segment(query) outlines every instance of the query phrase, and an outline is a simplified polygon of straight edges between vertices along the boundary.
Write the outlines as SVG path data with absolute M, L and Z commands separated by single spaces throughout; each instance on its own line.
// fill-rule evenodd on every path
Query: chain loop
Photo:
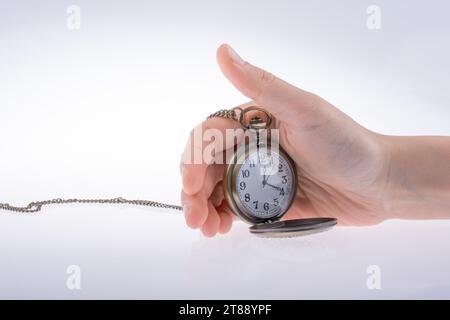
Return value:
M 70 204 L 74 203 L 89 204 L 97 203 L 98 204 L 129 204 L 139 206 L 145 206 L 165 209 L 182 210 L 182 207 L 178 205 L 164 203 L 148 200 L 129 200 L 122 197 L 116 197 L 118 198 L 94 199 L 85 199 L 71 198 L 67 199 L 57 198 L 55 199 L 31 202 L 26 206 L 23 207 L 10 205 L 9 203 L 0 203 L 0 210 L 10 211 L 20 213 L 35 213 L 41 211 L 43 206 L 52 205 Z M 207 118 L 218 117 L 232 119 L 236 121 L 239 121 L 236 110 L 243 111 L 240 107 L 229 109 L 222 109 L 208 116 Z

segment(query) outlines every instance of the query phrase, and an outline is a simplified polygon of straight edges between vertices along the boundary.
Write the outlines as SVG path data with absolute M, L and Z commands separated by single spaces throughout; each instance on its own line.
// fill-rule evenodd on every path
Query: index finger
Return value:
M 230 141 L 230 139 L 226 139 L 227 129 L 239 129 L 240 125 L 235 121 L 231 119 L 219 118 L 209 118 L 192 130 L 184 151 L 182 156 L 181 169 L 183 190 L 186 194 L 191 195 L 198 193 L 204 185 L 207 167 L 213 163 L 222 152 L 234 145 L 235 141 Z M 217 139 L 221 139 L 220 143 Z
M 192 195 L 200 191 L 204 184 L 206 173 L 206 168 L 214 161 L 213 157 L 204 157 L 205 150 L 212 142 L 208 140 L 204 141 L 203 133 L 208 137 L 208 129 L 210 134 L 212 130 L 216 130 L 216 133 L 221 135 L 223 144 L 215 144 L 216 149 L 214 151 L 216 154 L 224 151 L 234 146 L 237 141 L 226 139 L 226 129 L 241 129 L 240 124 L 235 120 L 227 118 L 214 117 L 206 120 L 202 123 L 192 130 L 182 156 L 182 160 L 180 165 L 182 178 L 183 190 L 187 195 Z M 236 107 L 244 109 L 251 105 L 255 105 L 256 104 L 252 101 L 240 105 Z M 244 136 L 238 133 L 237 140 L 241 139 Z M 194 159 L 196 155 L 200 155 L 200 159 Z M 199 137 L 199 131 L 201 134 Z

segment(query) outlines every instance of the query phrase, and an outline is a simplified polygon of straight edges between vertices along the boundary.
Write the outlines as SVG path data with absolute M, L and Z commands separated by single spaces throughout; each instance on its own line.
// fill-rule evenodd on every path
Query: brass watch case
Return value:
M 296 167 L 290 156 L 284 151 L 280 145 L 278 145 L 278 151 L 280 156 L 284 157 L 290 168 L 293 175 L 293 182 L 286 209 L 274 217 L 266 218 L 254 217 L 249 210 L 243 206 L 239 197 L 238 191 L 236 188 L 236 178 L 239 171 L 246 158 L 253 152 L 257 150 L 257 146 L 256 143 L 242 143 L 233 154 L 231 158 L 228 162 L 223 181 L 223 185 L 226 199 L 229 206 L 235 215 L 245 222 L 252 224 L 256 224 L 269 223 L 281 219 L 289 210 L 294 200 L 297 190 L 297 176 Z M 270 149 L 270 143 L 265 144 L 261 144 L 260 147 Z

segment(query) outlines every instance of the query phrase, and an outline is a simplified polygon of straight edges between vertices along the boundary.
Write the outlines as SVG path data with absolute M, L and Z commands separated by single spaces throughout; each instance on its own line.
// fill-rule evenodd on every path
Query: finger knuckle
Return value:
M 260 98 L 269 87 L 272 86 L 276 79 L 276 77 L 271 73 L 267 71 L 262 69 L 258 69 L 257 74 L 257 78 L 259 81 L 259 85 L 256 94 L 255 99 Z
M 275 79 L 275 76 L 271 73 L 265 70 L 261 69 L 259 71 L 259 78 L 263 84 L 268 85 L 272 83 Z

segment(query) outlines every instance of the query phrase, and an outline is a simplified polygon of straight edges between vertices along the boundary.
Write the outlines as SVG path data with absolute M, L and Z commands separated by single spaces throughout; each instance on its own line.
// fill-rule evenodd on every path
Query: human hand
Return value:
M 217 59 L 223 73 L 234 86 L 253 101 L 240 107 L 257 104 L 263 107 L 275 117 L 274 127 L 279 129 L 280 144 L 291 157 L 297 166 L 298 180 L 298 191 L 292 206 L 284 218 L 336 217 L 339 225 L 371 225 L 393 217 L 393 199 L 398 200 L 400 194 L 404 195 L 400 180 L 402 176 L 399 162 L 394 160 L 403 158 L 392 151 L 403 142 L 375 133 L 363 127 L 332 105 L 318 96 L 295 87 L 267 72 L 244 61 L 227 45 L 222 45 L 217 52 Z M 206 236 L 214 236 L 217 232 L 224 233 L 230 229 L 233 219 L 233 215 L 225 200 L 221 182 L 226 165 L 204 163 L 202 164 L 181 164 L 183 185 L 182 200 L 187 224 L 193 228 L 200 228 Z M 233 120 L 213 118 L 205 121 L 200 125 L 203 129 L 214 128 L 223 131 L 228 128 L 236 128 L 237 124 Z M 393 181 L 393 176 L 400 178 Z M 392 168 L 397 170 L 393 175 Z

